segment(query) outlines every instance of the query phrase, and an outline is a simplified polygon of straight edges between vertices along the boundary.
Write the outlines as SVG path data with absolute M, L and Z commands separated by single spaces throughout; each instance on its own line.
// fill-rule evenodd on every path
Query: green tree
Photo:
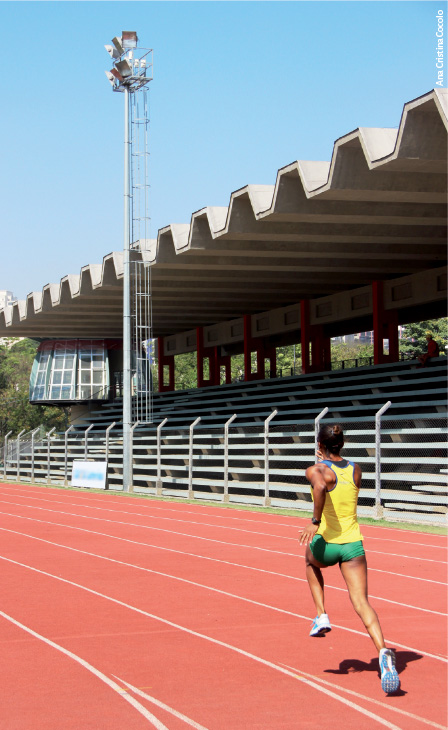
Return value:
M 31 340 L 25 339 L 0 347 L 0 436 L 4 436 L 8 431 L 12 431 L 14 436 L 24 429 L 29 431 L 42 424 L 48 431 L 54 426 L 58 430 L 64 429 L 67 419 L 67 414 L 65 409 L 40 405 L 32 405 L 29 401 L 29 381 L 32 365 L 38 345 Z
M 441 354 L 446 353 L 446 348 L 448 344 L 448 318 L 439 318 L 441 319 L 426 320 L 419 322 L 407 324 L 404 328 L 403 335 L 400 341 L 400 351 L 409 354 L 414 357 L 427 351 L 427 347 L 426 334 L 431 333 L 434 340 L 438 343 Z

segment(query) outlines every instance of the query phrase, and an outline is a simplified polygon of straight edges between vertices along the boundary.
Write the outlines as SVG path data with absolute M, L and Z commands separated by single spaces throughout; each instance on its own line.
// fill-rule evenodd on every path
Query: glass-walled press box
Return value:
M 122 342 L 113 340 L 79 340 L 46 340 L 39 345 L 33 365 L 30 380 L 30 401 L 36 403 L 53 403 L 57 404 L 101 400 L 109 400 L 115 396 L 115 374 L 122 369 Z

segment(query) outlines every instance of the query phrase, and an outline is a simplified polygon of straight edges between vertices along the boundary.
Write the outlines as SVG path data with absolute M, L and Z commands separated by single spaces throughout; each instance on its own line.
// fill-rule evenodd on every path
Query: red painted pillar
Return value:
M 270 377 L 275 378 L 277 374 L 276 369 L 276 349 L 273 345 L 268 347 L 264 347 L 264 358 L 268 358 L 269 360 Z
M 312 356 L 312 370 L 315 372 L 331 369 L 331 342 L 330 337 L 326 336 L 322 325 L 311 326 Z
M 270 362 L 270 369 L 274 377 L 276 373 L 276 348 L 271 346 L 266 346 L 263 337 L 258 337 L 254 338 L 252 335 L 251 324 L 251 315 L 244 315 L 244 380 L 247 381 L 261 379 L 265 379 L 265 358 L 269 358 Z M 251 353 L 256 351 L 257 363 L 257 371 L 254 373 L 251 372 Z
M 399 357 L 399 340 L 398 317 L 398 310 L 389 310 L 387 313 L 389 336 L 389 357 L 392 362 L 398 362 L 400 358 Z
M 301 320 L 301 341 L 302 363 L 302 372 L 306 374 L 311 372 L 311 365 L 309 352 L 310 338 L 310 307 L 309 300 L 301 300 L 300 304 Z
M 307 373 L 323 371 L 331 368 L 331 341 L 330 337 L 324 334 L 324 329 L 322 325 L 310 325 L 310 305 L 309 300 L 301 300 L 301 338 L 302 360 L 302 369 L 303 373 Z M 311 359 L 310 356 L 310 342 L 311 344 Z
M 174 356 L 172 355 L 168 356 L 164 354 L 164 337 L 158 337 L 158 368 L 159 392 L 175 391 L 175 369 Z M 165 384 L 164 377 L 164 366 L 169 366 L 169 380 L 168 384 Z
M 204 354 L 203 327 L 196 327 L 197 355 L 197 387 L 200 388 L 204 387 L 205 383 L 204 376 Z
M 372 287 L 373 321 L 374 343 L 374 364 L 378 364 L 399 361 L 398 321 L 398 312 L 395 310 L 385 311 L 384 306 L 384 289 L 382 281 L 373 281 Z M 389 342 L 389 353 L 384 353 L 384 341 L 386 338 Z
M 220 383 L 220 371 L 221 359 L 219 353 L 219 349 L 217 346 L 211 347 L 204 347 L 204 334 L 203 327 L 196 327 L 197 339 L 197 388 L 219 385 Z M 209 364 L 209 379 L 204 379 L 204 359 L 208 358 Z M 230 381 L 230 373 L 229 375 L 229 383 Z
M 252 339 L 251 324 L 251 315 L 244 315 L 244 359 L 244 380 L 248 381 L 252 379 L 251 366 Z

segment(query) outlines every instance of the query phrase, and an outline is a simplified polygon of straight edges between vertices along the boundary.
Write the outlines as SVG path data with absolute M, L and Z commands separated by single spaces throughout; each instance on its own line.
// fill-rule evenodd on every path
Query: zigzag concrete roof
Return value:
M 206 207 L 192 214 L 190 224 L 171 224 L 159 230 L 157 239 L 141 242 L 142 251 L 133 253 L 134 259 L 146 261 L 152 270 L 154 336 L 166 335 L 296 302 L 303 298 L 313 299 L 370 283 L 374 279 L 391 279 L 446 264 L 448 90 L 435 90 L 405 104 L 398 129 L 359 128 L 335 141 L 331 162 L 297 161 L 278 170 L 275 185 L 248 185 L 231 194 L 228 207 Z M 121 337 L 123 257 L 116 252 L 106 255 L 102 263 L 83 266 L 79 275 L 64 276 L 58 284 L 48 284 L 0 313 L 0 336 L 63 337 Z

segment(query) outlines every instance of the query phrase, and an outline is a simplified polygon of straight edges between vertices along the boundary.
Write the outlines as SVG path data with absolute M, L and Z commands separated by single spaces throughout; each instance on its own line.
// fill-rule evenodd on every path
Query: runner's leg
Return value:
M 371 606 L 368 600 L 367 589 L 367 564 L 365 556 L 359 556 L 350 560 L 340 563 L 340 569 L 346 583 L 351 601 L 355 610 L 363 622 L 368 632 L 378 651 L 385 648 L 384 639 L 378 617 L 375 611 Z
M 326 567 L 314 558 L 309 546 L 307 546 L 305 555 L 306 565 L 306 575 L 312 596 L 315 604 L 318 617 L 326 613 L 324 605 L 324 582 L 321 568 Z

